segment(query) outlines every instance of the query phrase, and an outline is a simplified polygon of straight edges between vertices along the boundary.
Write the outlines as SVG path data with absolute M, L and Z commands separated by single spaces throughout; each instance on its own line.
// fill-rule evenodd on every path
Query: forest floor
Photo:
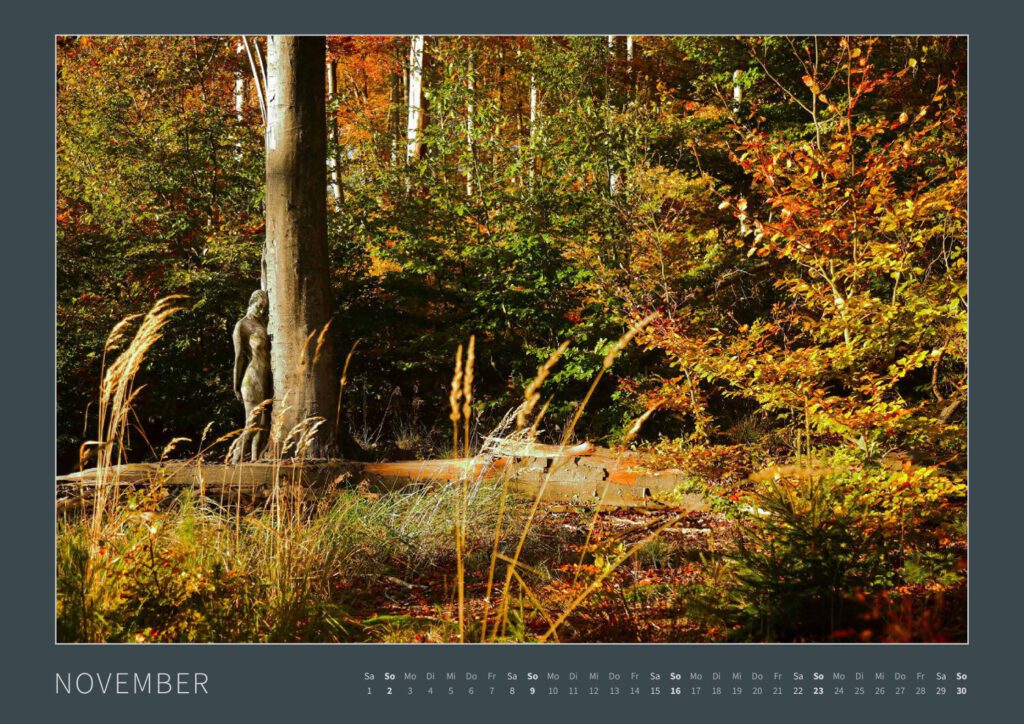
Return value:
M 597 513 L 556 504 L 543 504 L 533 527 L 536 537 L 559 541 L 555 559 L 547 563 L 544 579 L 532 588 L 534 602 L 521 594 L 509 615 L 514 631 L 506 630 L 507 640 L 530 640 L 547 633 L 552 619 L 569 606 L 607 562 L 600 551 L 622 551 L 638 545 L 636 553 L 612 571 L 602 584 L 580 603 L 558 629 L 558 642 L 688 642 L 715 640 L 716 633 L 686 619 L 687 607 L 682 591 L 699 581 L 701 558 L 715 555 L 717 537 L 729 525 L 722 516 L 705 512 L 690 512 L 660 532 L 655 540 L 644 540 L 667 519 L 665 511 L 632 508 L 603 510 Z M 352 616 L 362 621 L 367 640 L 393 642 L 441 642 L 458 640 L 458 613 L 454 569 L 441 565 L 405 579 L 390 575 L 363 575 L 339 583 Z M 487 611 L 487 570 L 477 570 L 466 575 L 464 616 L 478 635 Z M 502 580 L 498 575 L 491 598 L 500 598 Z M 534 601 L 544 601 L 544 611 Z M 489 611 L 493 626 L 494 610 Z

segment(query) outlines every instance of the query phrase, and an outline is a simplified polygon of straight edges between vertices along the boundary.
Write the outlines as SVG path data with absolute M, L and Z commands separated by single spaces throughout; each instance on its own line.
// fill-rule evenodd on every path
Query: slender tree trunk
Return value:
M 528 60 L 529 68 L 529 140 L 532 147 L 537 140 L 539 114 L 538 97 L 538 91 L 536 75 L 536 60 L 540 51 L 538 48 L 538 38 L 532 38 L 530 46 L 530 52 Z
M 256 57 L 253 53 L 253 45 L 258 51 L 258 43 L 256 39 L 250 42 L 245 36 L 242 36 L 242 44 L 246 52 L 248 57 L 259 104 L 261 115 L 264 125 L 266 125 L 266 102 L 265 97 L 266 79 L 261 67 L 258 70 Z
M 327 160 L 330 173 L 330 192 L 336 208 L 339 208 L 343 200 L 343 193 L 340 178 L 341 156 L 338 144 L 338 130 L 335 115 L 332 110 L 328 128 L 328 138 L 330 149 Z M 337 70 L 335 61 L 328 61 L 326 66 L 327 88 L 327 101 L 329 105 L 334 99 L 337 91 Z
M 474 102 L 475 86 L 474 74 L 475 70 L 473 59 L 471 54 L 468 65 L 466 117 L 467 166 L 466 171 L 466 190 L 467 196 L 473 196 L 474 190 L 475 153 L 474 130 L 474 122 L 473 118 L 475 110 Z
M 637 74 L 634 66 L 635 48 L 634 36 L 627 36 L 626 41 L 626 59 L 628 79 L 629 91 L 631 95 L 631 100 L 635 98 L 637 90 Z
M 258 38 L 254 38 L 252 44 L 255 55 L 260 77 L 262 83 L 262 87 L 266 88 L 268 83 L 267 76 L 266 62 L 263 57 Z
M 422 79 L 424 52 L 424 35 L 411 36 L 409 63 L 407 142 L 406 159 L 408 163 L 420 158 L 422 153 L 423 97 Z
M 392 166 L 397 165 L 399 158 L 399 150 L 401 142 L 401 110 L 404 109 L 402 67 L 404 60 L 404 53 L 397 38 L 394 42 L 397 67 L 391 75 L 391 84 L 389 100 L 390 104 L 389 113 L 390 155 L 390 162 Z
M 538 98 L 536 79 L 535 75 L 531 73 L 530 80 L 530 104 L 529 108 L 530 128 L 530 139 L 532 143 L 536 138 L 537 132 L 538 106 L 537 102 Z
M 245 94 L 245 74 L 241 69 L 235 72 L 234 101 L 236 120 L 240 125 L 243 121 L 243 114 Z M 245 46 L 240 40 L 236 46 L 236 54 L 240 55 L 245 52 Z
M 235 118 L 238 125 L 236 132 L 236 140 L 234 146 L 235 159 L 240 160 L 243 155 L 242 132 L 242 125 L 244 121 L 245 87 L 245 74 L 244 69 L 240 67 L 235 73 L 234 90 L 234 102 Z M 236 45 L 236 55 L 241 56 L 245 51 L 245 47 L 240 38 Z
M 504 118 L 505 88 L 505 59 L 504 48 L 501 39 L 498 39 L 498 64 L 497 89 L 496 87 L 498 119 Z M 491 124 L 491 131 L 490 138 L 492 142 L 497 138 L 504 124 L 499 120 Z
M 539 130 L 538 125 L 539 119 L 538 91 L 535 73 L 531 71 L 530 77 L 529 100 L 529 138 L 530 152 L 529 175 L 531 182 L 535 175 L 538 163 L 537 154 L 537 146 Z
M 617 194 L 619 188 L 620 176 L 615 166 L 611 151 L 612 109 L 613 100 L 612 87 L 613 78 L 611 69 L 617 55 L 616 44 L 616 39 L 615 35 L 608 35 L 607 39 L 609 55 L 609 61 L 605 75 L 605 119 L 606 141 L 608 148 L 608 183 L 609 195 L 613 196 Z
M 268 38 L 268 117 L 266 136 L 266 238 L 265 259 L 269 302 L 269 326 L 274 393 L 276 444 L 281 445 L 297 425 L 315 416 L 324 420 L 306 455 L 325 458 L 333 451 L 337 381 L 330 336 L 324 332 L 332 311 L 326 224 L 326 166 L 325 39 L 321 36 L 304 37 L 272 36 Z

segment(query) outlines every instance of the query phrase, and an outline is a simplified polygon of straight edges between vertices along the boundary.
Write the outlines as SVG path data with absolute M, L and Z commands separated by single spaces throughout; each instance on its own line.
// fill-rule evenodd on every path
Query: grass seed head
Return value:
M 463 346 L 460 344 L 457 349 L 456 358 L 449 399 L 451 410 L 450 419 L 456 424 L 460 419 L 460 408 L 459 403 L 462 396 L 463 364 L 462 366 L 463 350 Z

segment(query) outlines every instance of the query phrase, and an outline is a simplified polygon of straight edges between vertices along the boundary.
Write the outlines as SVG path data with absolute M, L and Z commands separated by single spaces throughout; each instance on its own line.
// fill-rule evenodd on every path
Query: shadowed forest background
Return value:
M 474 450 L 520 401 L 539 367 L 569 341 L 544 383 L 538 441 L 555 444 L 626 330 L 638 331 L 600 381 L 570 438 L 639 454 L 650 468 L 681 468 L 710 503 L 674 536 L 646 536 L 659 526 L 585 509 L 552 509 L 529 544 L 516 621 L 506 610 L 499 640 L 531 640 L 553 628 L 544 607 L 567 612 L 563 640 L 966 640 L 967 224 L 966 39 L 945 37 L 597 37 L 425 37 L 421 67 L 410 69 L 410 37 L 327 37 L 328 234 L 334 306 L 330 334 L 340 360 L 352 349 L 340 417 L 368 457 L 383 459 L 454 457 L 450 397 L 456 348 L 476 336 L 470 443 Z M 264 233 L 263 38 L 214 37 L 66 38 L 57 42 L 57 472 L 78 470 L 86 441 L 96 437 L 97 398 L 108 335 L 119 321 L 174 293 L 189 297 L 145 359 L 128 429 L 127 459 L 153 460 L 173 441 L 181 456 L 243 424 L 232 388 L 232 329 L 259 282 Z M 277 568 L 241 567 L 194 557 L 202 546 L 177 538 L 162 549 L 177 568 L 206 572 L 180 591 L 125 569 L 116 575 L 132 596 L 159 600 L 132 613 L 89 598 L 88 570 L 100 548 L 58 539 L 58 589 L 65 592 L 65 638 L 77 640 L 468 640 L 461 605 L 454 634 L 447 531 L 434 519 L 395 543 L 396 520 L 422 519 L 417 501 L 350 491 L 343 512 L 306 528 L 303 536 L 345 529 L 344 547 L 365 553 L 321 572 L 327 594 L 306 582 L 300 596 L 253 594 L 238 579 L 277 581 Z M 484 579 L 494 520 L 525 515 L 493 491 L 475 497 Z M 410 136 L 410 88 L 422 85 L 422 112 Z M 185 501 L 175 513 L 179 526 L 202 502 Z M 242 599 L 251 617 L 243 624 L 229 614 Z M 229 546 L 245 548 L 239 524 Z

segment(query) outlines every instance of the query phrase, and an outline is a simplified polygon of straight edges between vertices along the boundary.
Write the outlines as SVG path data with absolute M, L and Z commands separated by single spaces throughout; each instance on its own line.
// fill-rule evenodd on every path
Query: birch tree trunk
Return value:
M 340 207 L 343 199 L 340 178 L 341 155 L 337 146 L 338 138 L 338 129 L 334 113 L 332 112 L 328 127 L 328 139 L 331 151 L 328 155 L 327 161 L 330 174 L 330 192 L 336 208 Z M 337 70 L 335 61 L 329 61 L 326 66 L 327 88 L 327 100 L 328 104 L 334 100 L 337 90 Z
M 391 74 L 391 83 L 389 101 L 389 108 L 390 162 L 392 166 L 396 166 L 400 157 L 399 153 L 402 143 L 402 125 L 401 120 L 402 112 L 405 108 L 405 101 L 403 95 L 406 84 L 403 81 L 403 65 L 404 53 L 397 38 L 394 42 L 394 52 L 396 63 L 396 67 Z
M 411 36 L 409 63 L 407 143 L 406 160 L 410 162 L 421 157 L 422 151 L 423 103 L 423 92 L 422 81 L 424 50 L 424 35 Z
M 237 136 L 234 146 L 235 159 L 239 160 L 243 157 L 242 129 L 241 127 L 244 120 L 245 86 L 245 74 L 244 69 L 240 68 L 234 73 L 234 100 L 235 120 L 238 125 Z M 245 46 L 240 39 L 236 45 L 236 55 L 241 56 L 245 51 Z
M 305 455 L 324 458 L 334 450 L 334 426 L 337 391 L 333 350 L 325 328 L 331 318 L 332 302 L 329 275 L 326 217 L 326 112 L 324 74 L 326 58 L 325 37 L 270 36 L 268 42 L 266 161 L 266 237 L 265 260 L 269 301 L 269 326 L 273 380 L 276 445 L 282 444 L 294 427 L 313 417 L 324 420 Z
M 241 69 L 235 72 L 234 97 L 234 104 L 236 119 L 238 123 L 243 123 L 243 114 L 245 94 L 245 74 Z M 240 55 L 245 52 L 245 46 L 240 40 L 236 45 L 236 54 Z
M 538 103 L 538 92 L 536 76 L 536 70 L 537 56 L 540 51 L 538 48 L 538 41 L 535 37 L 531 42 L 530 53 L 528 60 L 529 66 L 529 139 L 532 147 L 536 142 L 538 134 L 539 108 Z
M 497 110 L 500 117 L 504 117 L 505 89 L 505 58 L 504 47 L 499 44 L 498 51 L 498 70 L 496 84 L 496 90 Z M 491 124 L 490 141 L 492 144 L 497 137 L 500 129 L 503 124 L 499 122 Z
M 629 86 L 630 100 L 635 99 L 638 81 L 634 66 L 635 45 L 633 36 L 627 36 L 626 41 L 626 59 L 628 82 Z
M 609 165 L 608 176 L 608 187 L 610 196 L 615 196 L 619 190 L 620 176 L 616 169 L 614 161 L 611 156 L 611 145 L 610 136 L 612 124 L 612 75 L 609 68 L 614 64 L 617 55 L 616 44 L 616 36 L 610 34 L 607 38 L 609 57 L 609 66 L 605 73 L 605 127 L 608 146 L 608 161 Z
M 531 71 L 530 78 L 529 103 L 529 134 L 530 152 L 529 175 L 531 181 L 535 176 L 538 163 L 538 155 L 537 151 L 539 114 L 538 99 L 538 93 L 535 73 Z
M 473 117 L 475 110 L 474 102 L 475 86 L 474 74 L 475 70 L 472 56 L 470 56 L 468 65 L 466 119 L 466 135 L 467 153 L 466 190 L 467 196 L 472 196 L 474 192 L 475 152 Z

